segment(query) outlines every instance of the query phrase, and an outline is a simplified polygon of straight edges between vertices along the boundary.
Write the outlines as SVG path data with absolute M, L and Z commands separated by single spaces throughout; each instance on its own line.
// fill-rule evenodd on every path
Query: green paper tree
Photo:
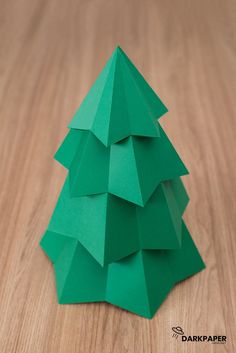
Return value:
M 168 110 L 119 46 L 114 52 L 80 106 L 69 126 L 70 130 L 55 155 L 55 159 L 68 169 L 68 175 L 49 224 L 40 244 L 54 265 L 58 298 L 59 303 L 77 303 L 105 301 L 145 317 L 151 318 L 174 285 L 178 282 L 204 269 L 204 264 L 182 218 L 189 199 L 180 177 L 189 173 L 157 120 Z

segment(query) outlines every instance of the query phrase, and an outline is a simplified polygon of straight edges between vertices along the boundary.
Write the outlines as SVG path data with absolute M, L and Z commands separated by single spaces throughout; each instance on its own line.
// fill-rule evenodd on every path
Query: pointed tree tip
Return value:
M 124 55 L 125 53 L 122 48 L 118 45 L 117 45 L 113 53 L 119 54 L 117 53 Z
M 117 45 L 115 50 L 118 51 L 122 51 L 121 47 L 118 45 Z

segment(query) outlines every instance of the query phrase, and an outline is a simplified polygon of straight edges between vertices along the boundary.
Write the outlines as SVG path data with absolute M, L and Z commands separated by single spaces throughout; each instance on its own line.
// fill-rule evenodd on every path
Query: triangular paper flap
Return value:
M 77 241 L 74 239 L 70 239 L 70 241 L 66 242 L 65 245 L 60 253 L 60 255 L 54 263 L 54 266 L 56 278 L 56 283 L 58 299 L 59 303 L 61 303 L 61 298 L 65 288 L 66 292 L 68 287 L 67 277 L 68 279 L 68 274 L 71 270 L 71 268 L 75 254 L 76 249 L 77 245 Z
M 79 151 L 83 150 L 85 143 L 86 145 L 87 138 L 89 133 L 84 131 L 70 129 L 63 141 L 56 152 L 54 156 L 55 160 L 56 160 L 66 168 L 69 169 L 76 155 L 77 151 Z
M 181 215 L 175 199 L 165 195 L 172 192 L 171 183 L 168 183 L 166 187 L 164 183 L 160 184 L 153 195 L 144 208 L 134 205 L 114 196 L 107 194 L 103 194 L 74 198 L 70 198 L 69 183 L 67 179 L 62 190 L 48 227 L 48 231 L 54 233 L 60 233 L 78 240 L 99 263 L 103 266 L 108 263 L 116 261 L 141 249 L 175 249 L 180 247 L 181 243 Z
M 105 248 L 104 257 L 102 262 L 99 262 L 103 265 L 116 261 L 137 251 L 140 250 L 141 245 L 139 235 L 139 228 L 136 211 L 136 206 L 114 196 L 108 194 L 107 203 L 106 225 L 105 236 Z
M 56 277 L 58 300 L 61 304 L 67 303 L 86 302 L 104 301 L 105 295 L 107 276 L 107 268 L 102 268 L 89 254 L 78 241 L 74 240 L 66 243 L 66 245 L 54 265 Z
M 168 261 L 165 254 L 165 250 L 154 251 L 148 250 L 141 251 L 144 271 L 147 295 L 148 295 L 149 309 L 150 314 L 149 318 L 152 318 L 156 311 L 159 307 L 167 295 L 174 285 L 172 274 Z
M 140 249 L 178 249 L 181 245 L 181 235 L 182 231 L 181 229 L 182 215 L 179 211 L 179 208 L 172 192 L 171 183 L 166 184 L 162 182 L 157 188 L 147 203 L 144 208 L 136 206 L 140 245 Z
M 83 101 L 79 109 L 70 123 L 69 128 L 76 129 L 89 130 L 93 132 L 101 142 L 108 146 L 121 140 L 131 135 L 152 137 L 159 136 L 158 127 L 155 120 L 167 112 L 167 109 L 128 58 L 119 47 L 114 52 Z
M 171 185 L 169 185 L 164 183 L 160 185 L 165 196 L 165 200 L 168 206 L 170 215 L 172 221 L 170 222 L 174 227 L 175 228 L 175 232 L 177 235 L 179 243 L 181 244 L 182 223 L 181 220 L 182 212 L 181 214 L 180 209 L 177 201 L 174 195 Z M 162 219 L 163 223 L 164 219 Z
M 111 75 L 111 68 L 113 73 L 114 71 L 115 59 L 116 55 L 114 52 L 90 89 L 88 93 L 82 102 L 78 110 L 69 125 L 69 128 L 79 129 L 86 130 L 91 130 L 94 122 L 104 89 L 106 84 L 110 84 L 112 88 L 113 82 L 109 82 L 113 79 Z M 107 98 L 107 104 L 106 106 L 109 110 L 110 108 L 112 96 L 112 89 L 110 94 Z
M 137 69 L 132 62 L 124 52 L 121 48 L 119 48 L 122 53 L 122 58 L 128 67 L 133 78 L 138 88 L 141 92 L 143 99 L 145 99 L 146 103 L 149 108 L 149 113 L 152 117 L 154 119 L 158 119 L 164 115 L 168 110 L 167 108 L 160 99 L 151 87 L 147 82 L 143 76 Z
M 79 143 L 76 140 L 74 131 L 71 139 L 70 132 L 59 149 L 55 156 L 58 161 L 69 168 L 71 191 L 71 196 L 75 197 L 95 194 L 107 192 L 139 205 L 143 207 L 160 182 L 160 181 L 172 179 L 188 173 L 186 168 L 175 150 L 164 132 L 160 126 L 161 138 L 150 138 L 130 137 L 122 141 L 107 148 L 95 137 L 90 133 L 77 130 Z M 70 156 L 67 160 L 67 151 L 71 149 L 74 142 L 76 151 L 72 162 Z
M 107 188 L 109 173 L 110 148 L 106 148 L 93 134 L 88 131 L 76 130 L 71 130 L 69 131 L 61 145 L 55 154 L 54 158 L 61 164 L 69 170 L 72 196 L 82 196 L 87 195 L 86 190 L 89 187 L 88 195 L 104 192 Z M 77 192 L 73 190 L 78 183 L 79 186 Z M 81 192 L 79 187 L 82 187 Z M 95 187 L 95 192 L 92 191 Z M 77 195 L 77 193 L 81 194 L 83 195 Z
M 69 172 L 70 188 L 71 196 L 74 197 L 98 194 L 101 193 L 108 192 L 109 165 L 110 163 L 110 150 L 103 145 L 99 140 L 90 133 L 88 133 L 83 148 L 78 149 L 75 157 L 70 167 Z
M 155 113 L 153 113 L 152 108 L 148 103 L 145 98 L 145 92 L 142 91 L 137 82 L 135 76 L 133 76 L 129 66 L 127 62 L 129 59 L 125 55 L 121 55 L 120 65 L 121 69 L 121 75 L 123 78 L 123 89 L 125 98 L 124 103 L 126 107 L 128 115 L 129 132 L 128 136 L 133 135 L 137 136 L 154 137 L 159 137 L 159 127 L 157 124 L 156 119 L 159 118 L 159 114 L 166 113 L 167 109 L 166 108 L 156 95 L 152 98 L 158 102 L 159 106 Z M 117 108 L 120 109 L 120 104 L 121 100 L 118 94 L 117 101 Z M 139 76 L 138 71 L 136 70 Z
M 177 250 L 165 250 L 170 266 L 175 283 L 183 280 L 190 276 L 194 275 L 205 268 L 205 265 L 188 230 L 183 220 L 182 222 L 182 245 L 181 249 Z
M 136 204 L 143 206 L 144 204 L 144 196 L 143 194 L 145 190 L 144 187 L 146 185 L 140 183 L 140 179 L 138 171 L 138 167 L 135 155 L 136 141 L 136 137 L 131 137 L 124 140 L 120 143 L 111 146 L 110 162 L 109 169 L 109 179 L 108 192 L 119 197 Z
M 180 177 L 173 179 L 170 181 L 165 181 L 165 184 L 167 187 L 170 183 L 170 186 L 174 196 L 179 208 L 179 212 L 183 215 L 184 212 L 189 202 L 189 197 L 186 190 L 184 185 Z
M 47 231 L 46 231 L 42 238 L 40 242 L 41 247 L 49 258 L 54 263 L 60 255 L 63 250 L 65 246 L 67 241 L 72 238 L 68 238 L 68 236 L 64 236 L 63 234 Z
M 121 261 L 110 264 L 108 270 L 108 276 L 106 292 L 106 301 L 110 302 L 111 304 L 119 306 L 127 310 L 129 310 L 135 313 L 143 313 L 140 315 L 147 317 L 151 317 L 149 299 L 148 297 L 146 281 L 144 271 L 142 257 L 142 251 L 130 256 L 125 258 Z M 156 277 L 154 280 L 158 284 L 158 280 Z

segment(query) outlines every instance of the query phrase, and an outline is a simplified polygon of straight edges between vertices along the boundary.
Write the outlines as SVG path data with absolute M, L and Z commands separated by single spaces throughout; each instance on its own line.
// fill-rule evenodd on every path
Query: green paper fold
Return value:
M 90 130 L 105 146 L 109 146 L 129 136 L 140 136 L 155 137 L 159 136 L 159 130 L 156 124 L 156 120 L 166 113 L 167 109 L 152 89 L 147 83 L 122 50 L 118 47 L 114 52 L 88 93 L 68 127 L 72 129 Z
M 180 248 L 181 244 L 181 229 L 182 215 L 189 200 L 184 187 L 180 179 L 161 183 L 156 190 L 144 208 L 132 204 L 112 195 L 104 194 L 74 198 L 70 198 L 69 181 L 67 178 L 61 193 L 48 227 L 48 231 L 62 234 L 77 239 L 99 263 L 103 266 L 108 263 L 116 261 L 141 249 L 171 249 Z M 179 196 L 177 200 L 176 194 Z
M 74 197 L 104 193 L 109 193 L 141 206 L 144 206 L 160 182 L 165 180 L 169 180 L 187 174 L 187 170 L 162 128 L 160 126 L 160 138 L 150 138 L 130 137 L 107 148 L 95 137 L 91 133 L 87 132 L 71 130 L 67 135 L 65 139 L 55 155 L 55 159 L 69 170 L 71 196 Z
M 62 234 L 50 232 L 46 232 L 41 242 L 41 246 L 54 264 L 57 291 L 59 303 L 63 304 L 72 303 L 80 303 L 101 301 L 105 301 L 147 318 L 152 318 L 156 311 L 163 301 L 173 286 L 180 281 L 202 270 L 205 266 L 187 229 L 183 222 L 182 231 L 182 245 L 181 249 L 171 250 L 141 250 L 119 261 L 112 263 L 105 267 L 101 267 L 77 240 L 63 236 Z M 64 244 L 63 248 L 57 248 L 57 254 L 52 245 L 58 242 Z

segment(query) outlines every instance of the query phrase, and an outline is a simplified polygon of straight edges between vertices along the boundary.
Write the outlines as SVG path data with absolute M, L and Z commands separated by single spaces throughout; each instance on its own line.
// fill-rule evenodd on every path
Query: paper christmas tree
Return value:
M 174 285 L 178 282 L 204 269 L 204 264 L 186 227 L 182 217 L 188 202 L 188 197 L 180 176 L 187 174 L 187 170 L 159 123 L 158 119 L 167 112 L 167 109 L 123 51 L 118 46 L 95 82 L 69 125 L 70 131 L 56 153 L 55 159 L 68 169 L 68 175 L 46 232 L 41 241 L 41 246 L 53 263 L 55 271 L 58 299 L 59 303 L 77 303 L 105 301 L 113 304 L 145 317 L 151 318 Z

